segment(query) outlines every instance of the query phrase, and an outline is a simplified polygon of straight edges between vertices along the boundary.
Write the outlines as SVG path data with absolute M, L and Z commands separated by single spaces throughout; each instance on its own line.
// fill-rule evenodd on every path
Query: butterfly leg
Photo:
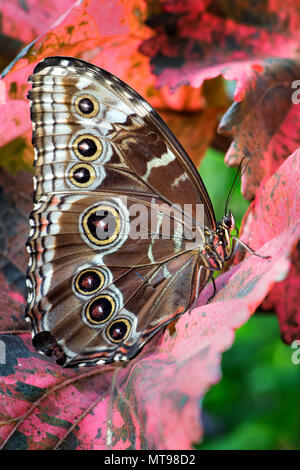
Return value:
M 200 284 L 202 268 L 210 272 L 209 278 L 208 279 L 206 283 L 208 283 L 211 279 L 213 283 L 213 293 L 209 298 L 207 302 L 208 303 L 209 303 L 216 293 L 216 284 L 213 275 L 214 272 L 219 270 L 218 268 L 214 269 L 214 268 L 209 269 L 204 266 L 200 266 L 200 268 L 198 274 L 196 288 L 196 293 L 195 298 L 190 308 L 190 311 L 194 309 L 196 306 L 197 300 L 200 293 Z
M 211 277 L 213 285 L 213 291 L 212 295 L 208 298 L 207 303 L 210 303 L 211 299 L 212 300 L 216 293 L 216 289 L 217 291 L 216 286 L 215 279 L 212 277 Z
M 271 259 L 271 256 L 267 256 L 261 255 L 257 253 L 239 239 L 235 237 L 233 237 L 233 240 L 239 244 L 247 250 L 251 255 L 259 257 L 263 259 Z
M 202 269 L 205 269 L 204 266 L 200 266 L 200 268 L 198 272 L 196 288 L 196 292 L 194 300 L 191 306 L 189 311 L 191 312 L 196 306 L 196 305 L 200 290 L 200 282 Z

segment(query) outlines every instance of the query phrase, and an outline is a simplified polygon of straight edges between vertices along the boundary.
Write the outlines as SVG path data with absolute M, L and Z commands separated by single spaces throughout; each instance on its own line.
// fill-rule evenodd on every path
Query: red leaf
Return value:
M 25 248 L 25 242 L 29 232 L 28 218 L 32 208 L 32 175 L 25 172 L 19 172 L 15 178 L 5 170 L 0 167 L 0 239 L 1 243 L 0 260 L 0 267 L 7 283 L 7 288 L 16 292 L 14 298 L 17 298 L 17 294 L 26 295 L 25 278 L 25 274 L 28 263 L 28 254 Z
M 300 151 L 298 150 L 290 156 L 264 186 L 258 190 L 256 198 L 251 205 L 244 223 L 242 239 L 254 249 L 266 243 L 267 240 L 275 240 L 279 237 L 283 237 L 289 245 L 288 256 L 291 266 L 288 275 L 279 281 L 269 294 L 263 305 L 267 309 L 275 309 L 277 313 L 283 340 L 289 344 L 300 336 L 300 311 L 299 307 L 300 289 L 300 278 L 299 274 L 300 256 L 299 250 L 300 208 L 298 193 L 300 185 Z
M 51 3 L 47 2 L 42 2 L 34 0 L 24 0 L 20 1 L 16 0 L 11 0 L 8 2 L 2 2 L 0 8 L 2 21 L 1 22 L 1 33 L 7 36 L 21 41 L 25 43 L 29 43 L 38 36 L 43 33 L 64 13 L 73 5 L 78 2 L 74 0 L 52 0 Z
M 290 254 L 291 268 L 285 280 L 277 283 L 275 287 L 271 290 L 266 299 L 263 300 L 262 308 L 266 310 L 275 310 L 277 313 L 282 339 L 285 343 L 290 344 L 295 340 L 299 340 L 300 334 L 300 310 L 299 306 L 300 290 L 300 243 L 298 239 L 292 248 Z
M 296 4 L 287 2 L 283 10 L 280 0 L 252 3 L 246 3 L 242 0 L 236 1 L 233 9 L 229 3 L 210 0 L 205 2 L 199 1 L 169 0 L 161 3 L 150 11 L 147 23 L 156 33 L 150 38 L 145 40 L 141 47 L 142 51 L 151 58 L 151 63 L 155 74 L 159 76 L 158 82 L 159 86 L 168 85 L 175 88 L 188 84 L 196 88 L 202 84 L 203 80 L 223 74 L 225 79 L 243 81 L 243 70 L 246 64 L 258 61 L 269 56 L 284 57 L 296 57 L 298 48 L 300 32 L 299 33 L 300 14 Z M 239 100 L 236 94 L 235 99 Z
M 237 166 L 244 155 L 253 156 L 248 168 L 242 178 L 242 193 L 246 199 L 252 199 L 255 195 L 257 188 L 269 178 L 289 155 L 298 147 L 300 139 L 300 131 L 298 123 L 300 119 L 300 106 L 292 101 L 293 90 L 292 85 L 299 76 L 300 70 L 300 62 L 285 59 L 273 60 L 275 59 L 258 64 L 253 64 L 248 70 L 248 77 L 239 93 L 240 100 L 232 105 L 222 118 L 219 127 L 219 132 L 233 137 L 234 139 L 226 155 L 225 162 L 230 166 Z
M 62 16 L 47 33 L 43 34 L 28 48 L 24 50 L 20 57 L 10 68 L 3 81 L 6 92 L 6 103 L 1 107 L 0 124 L 2 131 L 0 141 L 1 146 L 22 134 L 26 134 L 27 145 L 30 146 L 27 132 L 31 130 L 28 101 L 26 97 L 28 89 L 28 77 L 32 72 L 34 67 L 42 58 L 53 55 L 63 55 L 78 56 L 86 60 L 92 60 L 95 64 L 107 69 L 132 84 L 134 88 L 149 94 L 156 94 L 153 86 L 154 78 L 148 71 L 148 59 L 138 52 L 138 48 L 143 37 L 149 35 L 148 28 L 136 19 L 139 11 L 143 18 L 145 7 L 144 3 L 133 0 L 125 5 L 122 1 L 114 0 L 108 9 L 108 3 L 84 0 L 79 6 L 75 6 L 69 10 L 68 14 Z

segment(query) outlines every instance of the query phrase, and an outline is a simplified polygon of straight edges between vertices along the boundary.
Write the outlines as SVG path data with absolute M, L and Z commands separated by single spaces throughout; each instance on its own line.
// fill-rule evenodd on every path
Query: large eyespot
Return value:
M 89 268 L 90 269 L 85 269 L 77 274 L 74 283 L 75 290 L 80 294 L 85 295 L 90 295 L 94 294 L 102 288 L 104 284 L 105 280 L 105 276 L 101 271 L 97 269 Z
M 130 331 L 131 327 L 131 325 L 128 319 L 124 318 L 119 318 L 111 323 L 107 328 L 106 330 L 106 334 L 109 340 L 114 343 L 118 343 L 126 339 Z
M 85 309 L 85 316 L 88 322 L 93 325 L 100 325 L 108 321 L 111 317 L 116 309 L 116 305 L 114 300 L 112 296 L 107 294 L 103 294 L 98 296 L 92 300 L 88 303 Z
M 81 116 L 88 118 L 92 118 L 96 116 L 98 114 L 99 110 L 99 104 L 93 95 L 89 94 L 84 94 L 76 97 L 74 104 L 77 113 Z
M 85 234 L 92 243 L 99 245 L 108 245 L 116 240 L 120 232 L 120 216 L 116 209 L 107 205 L 100 205 L 91 209 L 84 215 L 82 220 L 84 232 Z
M 91 248 L 96 249 L 101 248 L 99 263 L 93 261 L 97 267 L 102 264 L 102 257 L 117 250 L 125 243 L 128 238 L 130 227 L 130 223 L 129 212 L 126 205 L 126 198 L 118 197 L 119 198 L 111 197 L 103 200 L 99 197 L 101 202 L 89 207 L 83 212 L 79 214 L 78 223 L 79 221 L 79 232 L 82 238 Z
M 69 171 L 69 178 L 72 184 L 78 187 L 84 188 L 87 187 L 91 186 L 94 182 L 96 178 L 96 173 L 93 167 L 90 165 L 83 163 L 78 163 L 80 164 L 75 164 Z
M 80 160 L 89 162 L 90 161 L 94 161 L 101 155 L 103 150 L 103 146 L 100 140 L 91 134 L 85 134 L 77 137 L 74 141 L 72 145 L 73 151 L 74 149 L 75 154 Z

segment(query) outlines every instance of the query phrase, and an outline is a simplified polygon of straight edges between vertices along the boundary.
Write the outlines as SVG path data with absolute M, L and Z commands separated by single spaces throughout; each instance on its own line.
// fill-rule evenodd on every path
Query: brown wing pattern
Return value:
M 63 356 L 60 360 L 66 366 L 85 365 L 130 359 L 155 332 L 187 309 L 194 298 L 199 266 L 199 254 L 204 244 L 202 225 L 194 208 L 199 204 L 205 204 L 205 223 L 210 229 L 215 227 L 214 213 L 202 181 L 180 145 L 153 109 L 129 87 L 107 72 L 77 59 L 50 56 L 39 64 L 30 78 L 32 85 L 30 92 L 36 170 L 34 208 L 30 218 L 31 231 L 28 242 L 30 257 L 27 279 L 29 293 L 27 309 L 35 336 L 34 343 L 48 354 L 59 348 Z M 192 212 L 184 219 L 180 208 L 173 209 L 174 204 L 182 206 L 188 203 L 192 205 Z M 49 331 L 53 344 L 47 349 L 42 343 Z M 167 225 L 169 237 L 162 236 Z M 197 238 L 193 237 L 192 231 L 196 226 Z M 204 274 L 201 283 L 205 283 L 208 274 Z

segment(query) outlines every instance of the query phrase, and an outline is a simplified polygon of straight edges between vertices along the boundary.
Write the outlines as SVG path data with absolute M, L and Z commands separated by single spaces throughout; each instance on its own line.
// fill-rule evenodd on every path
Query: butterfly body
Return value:
M 33 332 L 33 343 L 39 351 L 52 356 L 63 366 L 90 365 L 130 360 L 154 334 L 188 309 L 216 270 L 222 269 L 224 262 L 230 257 L 232 248 L 230 236 L 235 224 L 232 213 L 217 224 L 211 202 L 198 172 L 174 136 L 150 105 L 128 86 L 109 73 L 78 59 L 63 57 L 49 57 L 38 64 L 30 78 L 32 89 L 29 93 L 33 126 L 33 143 L 35 150 L 34 208 L 30 218 L 30 233 L 27 245 L 30 257 L 27 275 L 28 295 L 26 314 L 30 320 Z

